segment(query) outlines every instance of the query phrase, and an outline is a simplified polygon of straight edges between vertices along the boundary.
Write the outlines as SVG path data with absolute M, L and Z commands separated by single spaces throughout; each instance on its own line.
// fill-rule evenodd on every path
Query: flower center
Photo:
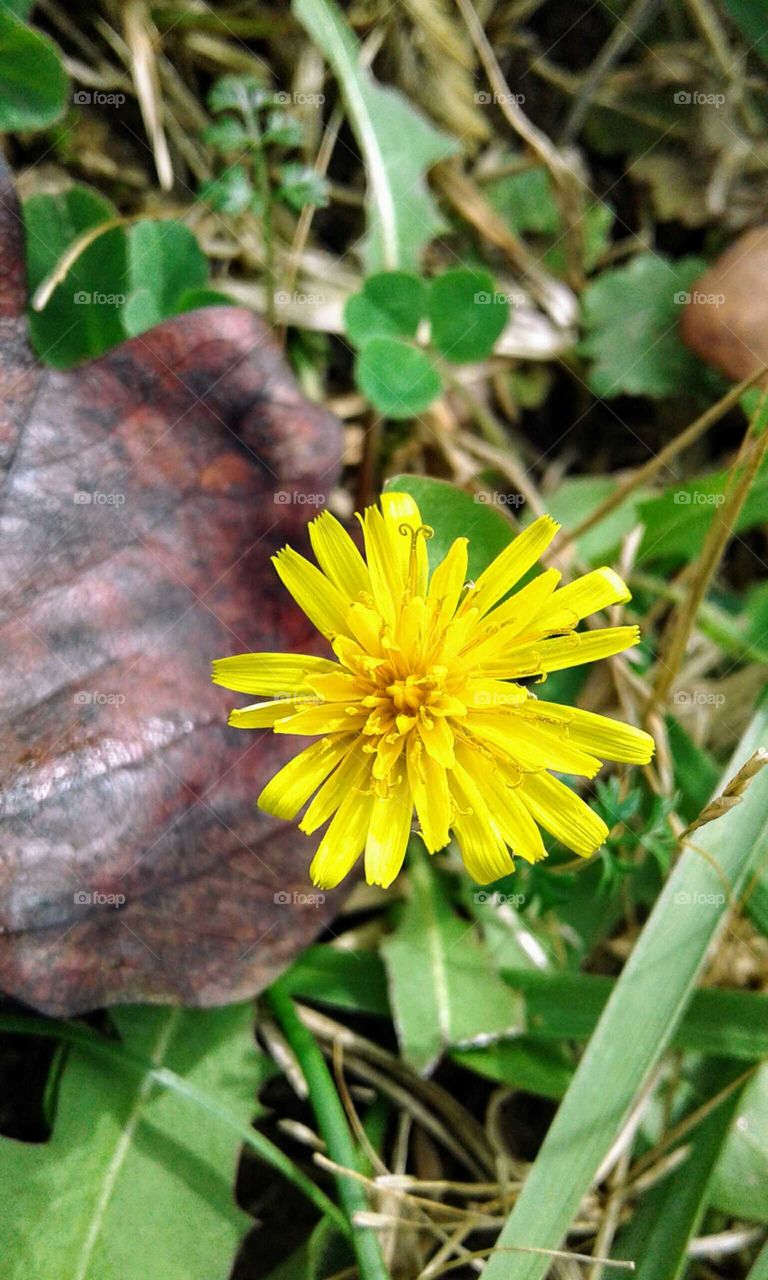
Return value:
M 436 686 L 436 682 L 428 677 L 422 676 L 409 675 L 404 679 L 396 680 L 385 688 L 385 693 L 390 699 L 395 714 L 415 715 L 425 706 L 429 703 Z
M 417 725 L 428 732 L 433 727 L 436 715 L 444 714 L 442 703 L 445 697 L 444 681 L 446 673 L 444 668 L 434 668 L 426 672 L 403 673 L 393 669 L 390 663 L 381 667 L 370 682 L 368 694 L 362 699 L 362 705 L 370 709 L 363 733 L 368 737 L 393 745 L 400 739 L 406 738 Z

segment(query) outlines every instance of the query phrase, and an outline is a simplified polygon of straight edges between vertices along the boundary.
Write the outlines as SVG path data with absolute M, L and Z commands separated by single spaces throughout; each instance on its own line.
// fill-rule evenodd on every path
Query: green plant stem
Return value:
M 699 611 L 719 566 L 753 482 L 768 452 L 768 392 L 765 392 L 751 419 L 739 453 L 731 471 L 722 507 L 718 508 L 703 543 L 693 576 L 687 588 L 685 601 L 675 610 L 660 641 L 658 657 L 658 671 L 647 714 L 666 701 L 684 658 L 687 645 Z
M 501 423 L 497 420 L 494 414 L 465 387 L 457 377 L 447 369 L 444 362 L 439 362 L 440 371 L 447 386 L 459 396 L 472 414 L 483 435 L 484 439 L 491 445 L 502 450 L 508 450 L 510 443 L 509 438 Z
M 768 649 L 756 645 L 739 633 L 737 620 L 725 610 L 705 599 L 700 608 L 697 624 L 701 631 L 721 647 L 726 654 L 740 661 L 760 662 L 768 666 Z M 641 571 L 632 571 L 628 579 L 631 585 L 678 604 L 685 602 L 686 594 L 684 588 L 680 585 Z
M 272 325 L 276 323 L 275 295 L 275 270 L 272 213 L 272 193 L 268 159 L 262 146 L 254 146 L 252 153 L 254 174 L 262 203 L 261 219 L 266 283 L 267 318 Z
M 111 1042 L 90 1029 L 76 1023 L 0 1014 L 0 1032 L 48 1038 L 66 1042 L 87 1053 L 91 1053 L 113 1065 L 117 1065 L 151 1078 L 156 1085 L 186 1098 L 218 1118 L 221 1123 L 237 1133 L 241 1141 L 305 1195 L 336 1227 L 349 1240 L 352 1234 L 347 1219 L 334 1203 L 272 1142 L 250 1126 L 243 1124 L 218 1103 L 216 1099 L 168 1068 L 159 1068 L 117 1043 Z
M 291 997 L 279 981 L 267 991 L 266 999 L 299 1063 L 305 1077 L 321 1136 L 325 1142 L 328 1154 L 335 1164 L 360 1172 L 360 1158 L 349 1129 L 342 1105 L 322 1053 L 310 1031 L 300 1020 Z M 339 1198 L 350 1222 L 353 1244 L 362 1280 L 389 1280 L 377 1236 L 368 1228 L 355 1226 L 354 1219 L 356 1213 L 369 1211 L 362 1185 L 352 1177 L 338 1176 L 337 1183 Z
M 264 142 L 257 117 L 245 93 L 242 98 L 241 109 L 251 143 L 251 168 L 261 200 L 261 219 L 266 285 L 266 303 L 267 317 L 271 325 L 275 324 L 276 317 L 275 304 L 275 273 L 272 216 L 272 194 L 268 158 L 265 152 Z

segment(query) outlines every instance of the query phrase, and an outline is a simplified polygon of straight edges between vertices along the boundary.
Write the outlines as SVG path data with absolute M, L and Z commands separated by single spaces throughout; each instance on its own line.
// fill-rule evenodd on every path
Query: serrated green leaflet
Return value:
M 654 252 L 637 254 L 627 265 L 604 271 L 586 290 L 583 296 L 583 318 L 587 335 L 582 344 L 582 352 L 593 360 L 588 381 L 594 393 L 605 398 L 625 394 L 659 397 L 675 394 L 697 375 L 701 368 L 696 358 L 683 345 L 677 331 L 679 315 L 691 285 L 706 265 L 700 258 L 687 258 L 674 261 Z

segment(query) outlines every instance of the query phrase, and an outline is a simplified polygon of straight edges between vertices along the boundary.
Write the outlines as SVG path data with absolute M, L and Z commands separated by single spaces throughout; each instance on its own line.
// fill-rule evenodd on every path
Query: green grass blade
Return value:
M 757 863 L 764 858 L 768 833 L 768 771 L 764 770 L 751 783 L 742 802 L 692 836 L 673 871 L 610 998 L 516 1204 L 496 1244 L 502 1250 L 523 1246 L 558 1249 L 597 1171 L 630 1112 L 636 1096 L 671 1041 L 682 1018 L 708 950 L 726 922 L 726 891 L 736 899 Z M 768 739 L 768 709 L 757 713 L 724 774 L 729 781 L 752 753 Z M 515 1262 L 515 1280 L 542 1280 L 550 1264 L 547 1256 L 519 1253 Z M 511 1254 L 500 1251 L 492 1256 L 484 1272 L 484 1280 L 508 1280 Z M 677 895 L 689 895 L 687 905 Z
M 710 1056 L 722 1056 L 750 1062 L 768 1055 L 768 996 L 749 991 L 707 988 L 695 992 L 682 1020 L 671 1041 L 673 1047 Z M 531 969 L 504 970 L 505 979 L 524 996 L 528 1037 L 546 1040 L 587 1040 L 594 1030 L 616 984 L 615 979 L 583 973 L 551 973 Z
M 688 1153 L 682 1164 L 653 1188 L 642 1200 L 627 1229 L 617 1241 L 615 1256 L 635 1261 L 635 1280 L 679 1280 L 687 1265 L 688 1242 L 698 1232 L 708 1204 L 708 1194 L 715 1166 L 738 1108 L 742 1088 L 733 1087 L 687 1138 Z M 718 1096 L 739 1080 L 743 1088 L 744 1074 L 742 1065 L 720 1060 L 708 1063 L 705 1071 L 707 1096 Z M 702 1099 L 698 1096 L 695 1105 L 701 1105 Z M 676 1121 L 684 1119 L 681 1114 L 674 1117 Z
M 351 1134 L 344 1109 L 324 1058 L 311 1032 L 302 1022 L 289 995 L 277 981 L 266 993 L 266 999 L 299 1063 L 309 1091 L 309 1096 L 328 1155 L 338 1165 L 345 1169 L 361 1171 L 362 1160 Z M 371 1229 L 355 1224 L 356 1214 L 368 1211 L 368 1202 L 363 1188 L 356 1178 L 342 1174 L 337 1177 L 338 1195 L 350 1221 L 353 1247 L 358 1264 L 361 1280 L 387 1280 L 387 1273 L 378 1238 Z
M 282 990 L 300 999 L 349 1010 L 385 1017 L 389 1015 L 389 1006 L 384 965 L 376 952 L 343 948 L 323 944 L 310 947 L 297 958 L 280 980 Z
M 747 1277 L 747 1280 L 768 1280 L 768 1242 L 767 1242 L 756 1259 Z
M 738 1115 L 731 1126 L 718 1161 L 709 1190 L 710 1207 L 719 1212 L 768 1225 L 768 1061 L 764 1061 L 754 1072 L 741 1093 Z

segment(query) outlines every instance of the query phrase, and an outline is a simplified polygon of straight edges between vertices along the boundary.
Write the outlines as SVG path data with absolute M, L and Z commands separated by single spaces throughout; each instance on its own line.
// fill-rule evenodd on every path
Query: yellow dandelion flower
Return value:
M 432 534 L 409 495 L 388 492 L 362 516 L 365 559 L 340 523 L 327 511 L 309 525 L 316 566 L 287 546 L 273 558 L 277 573 L 300 607 L 330 644 L 337 660 L 292 654 L 244 654 L 215 661 L 213 679 L 221 686 L 267 699 L 231 712 L 230 725 L 319 738 L 271 778 L 257 800 L 262 810 L 292 820 L 310 800 L 299 827 L 309 835 L 328 822 L 311 866 L 312 881 L 323 889 L 336 886 L 363 852 L 367 881 L 387 887 L 400 871 L 414 817 L 429 853 L 442 849 L 454 835 L 470 876 L 485 884 L 514 870 L 513 855 L 534 862 L 546 855 L 540 827 L 579 855 L 590 856 L 609 834 L 603 820 L 555 774 L 594 776 L 605 760 L 642 764 L 650 760 L 655 745 L 649 733 L 603 716 L 538 699 L 521 681 L 616 654 L 639 642 L 639 629 L 630 625 L 577 632 L 579 622 L 593 612 L 631 599 L 626 586 L 610 568 L 597 569 L 561 588 L 559 572 L 550 568 L 510 595 L 547 548 L 559 526 L 543 515 L 510 542 L 475 582 L 467 583 L 467 538 L 457 538 L 438 567 L 429 574 L 426 541 Z

